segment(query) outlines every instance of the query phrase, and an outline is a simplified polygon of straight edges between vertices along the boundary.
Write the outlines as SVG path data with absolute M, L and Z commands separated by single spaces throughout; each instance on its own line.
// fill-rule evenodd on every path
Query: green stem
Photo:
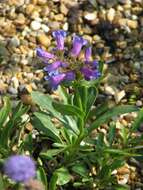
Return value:
M 69 152 L 69 155 L 67 157 L 65 162 L 68 163 L 72 161 L 76 155 L 79 149 L 81 141 L 83 140 L 84 136 L 84 120 L 83 119 L 81 120 L 80 118 L 79 129 L 80 129 L 80 133 L 76 141 L 71 148 Z

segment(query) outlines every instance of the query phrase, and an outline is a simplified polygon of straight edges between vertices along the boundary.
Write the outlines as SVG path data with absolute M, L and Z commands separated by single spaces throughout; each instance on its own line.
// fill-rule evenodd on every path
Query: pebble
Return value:
M 17 17 L 15 21 L 14 21 L 16 25 L 20 25 L 20 26 L 25 24 L 26 20 L 25 16 L 23 15 L 25 14 L 20 13 Z
M 141 106 L 143 105 L 143 104 L 141 100 L 137 100 L 136 105 L 140 107 Z
M 41 27 L 45 33 L 48 33 L 50 29 L 47 25 L 43 24 L 42 23 Z
M 13 82 L 13 85 L 16 90 L 19 86 L 19 81 L 17 77 L 12 77 L 11 81 Z
M 123 96 L 124 98 L 126 94 L 124 90 L 120 91 L 115 92 L 114 96 L 116 104 L 117 103 L 118 103 L 122 100 Z
M 31 96 L 28 94 L 24 94 L 22 95 L 21 96 L 21 100 L 24 104 L 28 105 L 32 105 L 33 107 L 34 103 L 32 100 Z
M 85 12 L 84 14 L 84 18 L 87 20 L 91 21 L 97 18 L 97 12 L 93 12 L 91 13 Z
M 8 87 L 8 92 L 13 95 L 17 95 L 18 93 L 17 89 L 13 87 L 9 86 L 11 87 Z
M 109 86 L 105 84 L 104 89 L 105 93 L 108 95 L 115 95 L 116 91 L 117 90 L 113 88 L 115 87 Z
M 63 30 L 67 31 L 69 27 L 69 24 L 66 22 L 63 26 Z
M 26 6 L 26 10 L 25 11 L 27 15 L 31 15 L 34 9 L 34 5 L 32 4 L 30 4 Z
M 107 13 L 107 18 L 111 23 L 114 19 L 115 15 L 115 9 L 112 8 L 111 7 Z
M 35 31 L 40 29 L 41 27 L 41 23 L 35 20 L 33 21 L 32 21 L 30 26 L 32 30 L 36 30 Z
M 29 62 L 27 58 L 24 58 L 20 61 L 21 65 L 27 65 Z
M 60 12 L 64 14 L 65 15 L 67 15 L 69 10 L 64 3 L 61 3 L 60 8 Z
M 45 5 L 47 2 L 47 0 L 37 0 L 37 4 L 41 5 Z
M 124 174 L 126 175 L 120 176 L 122 177 L 118 176 L 118 184 L 123 185 L 127 184 L 127 183 L 129 179 L 129 174 Z
M 39 34 L 37 37 L 38 42 L 42 45 L 46 47 L 48 47 L 50 44 L 50 40 L 48 36 L 44 34 Z
M 14 36 L 16 37 L 11 38 L 10 42 L 10 46 L 14 47 L 18 47 L 20 45 L 20 41 L 18 37 Z
M 127 25 L 132 29 L 136 29 L 138 26 L 138 22 L 135 20 L 127 20 Z

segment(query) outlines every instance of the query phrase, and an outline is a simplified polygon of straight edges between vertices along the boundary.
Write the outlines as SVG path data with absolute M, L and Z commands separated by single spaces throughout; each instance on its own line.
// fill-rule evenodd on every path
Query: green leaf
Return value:
M 0 176 L 0 190 L 5 190 L 3 179 L 1 173 Z
M 5 125 L 5 126 L 2 131 L 1 133 L 0 140 L 0 144 L 6 148 L 8 148 L 8 146 L 10 143 L 12 147 L 12 144 L 17 137 L 18 140 L 19 136 L 17 136 L 16 138 L 9 141 L 10 138 L 12 133 L 16 128 L 17 127 L 21 127 L 19 128 L 23 127 L 26 122 L 27 121 L 23 121 L 22 123 L 22 119 L 21 116 L 27 112 L 29 108 L 24 106 L 20 103 L 20 105 L 19 103 L 13 111 L 12 109 L 12 114 L 13 115 L 9 116 L 9 120 Z M 19 130 L 19 134 L 20 136 L 20 128 Z
M 93 87 L 90 87 L 88 90 L 87 97 L 88 95 L 87 99 L 87 103 L 86 110 L 87 116 L 88 118 L 88 114 L 90 113 L 91 108 L 95 101 L 97 96 L 98 92 L 97 88 Z
M 87 177 L 89 172 L 86 166 L 82 163 L 78 163 L 76 164 L 72 167 L 72 171 L 78 174 L 83 177 Z
M 11 105 L 10 101 L 8 97 L 4 97 L 4 103 L 3 107 L 0 111 L 0 129 L 3 125 L 5 121 L 6 123 L 6 119 L 7 119 L 9 114 L 11 110 Z
M 53 99 L 49 96 L 51 95 L 46 94 L 46 95 L 41 93 L 37 91 L 33 91 L 31 94 L 33 100 L 38 106 L 44 110 L 48 111 L 52 116 L 56 118 L 63 123 L 67 125 L 68 125 L 61 114 L 57 111 L 56 110 L 53 106 L 52 103 L 53 103 Z
M 106 148 L 105 150 L 104 148 L 104 152 L 109 153 L 114 155 L 118 155 L 121 156 L 119 155 L 124 156 L 141 156 L 139 154 L 131 153 L 127 152 L 127 150 L 113 149 L 109 148 L 111 149 Z
M 105 167 L 104 165 L 98 175 L 98 176 L 100 179 L 101 180 L 105 179 L 103 180 L 105 180 L 106 178 L 107 180 L 110 175 L 111 171 L 109 166 L 107 164 Z
M 113 142 L 114 141 L 116 133 L 116 125 L 111 125 L 109 128 L 109 132 L 107 137 L 110 145 L 111 147 Z
M 15 120 L 19 118 L 26 113 L 28 112 L 26 111 L 28 111 L 30 107 L 23 105 L 20 101 L 14 110 L 12 110 L 13 112 L 12 116 L 12 120 Z
M 114 108 L 112 107 L 116 104 L 113 105 L 113 102 L 111 105 L 111 102 L 107 101 L 101 104 L 102 105 L 97 106 L 93 114 L 93 116 L 99 117 L 100 116 L 109 110 L 109 109 Z
M 52 157 L 57 155 L 63 151 L 65 150 L 63 149 L 52 149 L 47 151 L 39 154 L 41 155 L 40 156 L 45 159 L 49 159 L 48 160 L 52 158 Z
M 64 128 L 71 129 L 75 134 L 79 134 L 79 130 L 77 122 L 72 116 L 64 116 L 63 118 L 65 122 L 63 123 L 64 127 Z
M 67 93 L 67 89 L 62 86 L 59 86 L 58 89 L 58 93 L 59 95 L 62 99 L 65 104 L 69 103 L 68 102 L 69 94 Z
M 54 173 L 50 181 L 49 186 L 49 190 L 56 190 L 56 186 L 58 178 L 58 175 L 55 173 Z
M 128 105 L 120 105 L 122 106 L 118 106 L 110 109 L 101 116 L 96 119 L 95 122 L 92 123 L 88 130 L 90 134 L 92 131 L 93 130 L 97 128 L 101 125 L 108 122 L 113 116 L 118 116 L 116 115 L 123 114 L 133 112 L 138 111 L 138 108 L 136 106 Z
M 141 111 L 139 111 L 137 116 L 135 120 L 130 129 L 130 132 L 136 131 L 140 126 L 143 122 L 143 108 L 141 109 L 139 110 Z
M 58 177 L 57 184 L 58 185 L 64 185 L 68 183 L 71 179 L 71 176 L 68 171 L 65 167 L 62 167 L 58 169 L 57 168 L 56 172 L 55 172 Z
M 125 145 L 129 142 L 127 142 L 129 135 L 129 129 L 124 127 L 122 127 L 119 132 L 119 133 L 122 138 L 124 146 Z
M 45 188 L 45 190 L 48 190 L 48 186 L 47 177 L 45 172 L 43 168 L 41 167 L 39 167 L 37 173 L 37 179 L 42 182 Z
M 124 166 L 125 162 L 125 160 L 121 160 L 117 159 L 118 160 L 114 160 L 110 166 L 111 171 L 112 171 L 123 166 Z
M 77 107 L 72 105 L 65 105 L 57 102 L 53 102 L 53 107 L 59 112 L 63 115 L 69 115 L 76 116 L 82 119 L 84 116 L 84 112 L 82 111 Z
M 61 142 L 60 136 L 59 134 L 59 130 L 55 127 L 51 121 L 49 116 L 47 114 L 40 112 L 36 112 L 34 113 L 35 117 L 33 119 L 33 123 L 34 127 L 38 129 L 38 130 L 43 132 L 46 136 L 50 137 L 59 142 Z
M 118 190 L 130 190 L 130 187 L 127 185 L 117 185 L 113 187 L 115 188 L 113 189 Z
M 60 115 L 54 108 L 52 104 L 53 100 L 49 95 L 42 94 L 42 93 L 37 91 L 33 91 L 31 94 L 33 101 L 40 107 L 45 110 L 47 110 L 54 116 L 58 118 L 60 117 Z

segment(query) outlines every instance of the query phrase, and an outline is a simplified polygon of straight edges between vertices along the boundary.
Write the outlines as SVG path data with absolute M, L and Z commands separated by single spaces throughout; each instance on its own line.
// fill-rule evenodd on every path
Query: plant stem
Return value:
M 84 136 L 84 120 L 82 119 L 78 120 L 80 121 L 79 124 L 80 133 L 76 141 L 72 146 L 69 152 L 69 154 L 66 159 L 66 163 L 67 161 L 68 163 L 72 161 L 76 155 L 79 149 L 81 141 L 83 140 Z

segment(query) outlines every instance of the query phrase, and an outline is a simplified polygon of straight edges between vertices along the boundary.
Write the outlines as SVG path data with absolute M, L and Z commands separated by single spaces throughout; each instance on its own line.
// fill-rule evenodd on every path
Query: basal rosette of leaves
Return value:
M 131 105 L 111 105 L 106 101 L 97 107 L 95 103 L 98 95 L 98 89 L 104 76 L 103 71 L 103 61 L 96 61 L 92 59 L 91 46 L 80 36 L 75 35 L 73 38 L 72 47 L 69 51 L 64 45 L 66 34 L 64 31 L 60 30 L 52 33 L 58 46 L 51 52 L 47 52 L 40 48 L 37 48 L 37 55 L 43 60 L 46 65 L 44 69 L 46 73 L 46 79 L 53 90 L 57 90 L 59 97 L 59 101 L 53 99 L 50 95 L 37 92 L 32 92 L 33 101 L 39 106 L 40 111 L 35 112 L 32 121 L 33 125 L 40 133 L 41 138 L 45 139 L 47 143 L 39 152 L 39 159 L 43 166 L 45 174 L 48 176 L 48 188 L 51 190 L 56 190 L 62 186 L 62 189 L 90 189 L 94 189 L 98 190 L 102 189 L 106 190 L 107 189 L 126 190 L 130 188 L 128 185 L 122 185 L 118 184 L 117 178 L 112 172 L 124 165 L 130 157 L 139 156 L 137 148 L 141 141 L 142 136 L 135 138 L 133 134 L 137 132 L 140 123 L 143 122 L 142 111 L 141 109 L 138 116 L 133 124 L 130 128 L 123 128 L 117 131 L 115 122 L 112 122 L 112 118 L 119 116 L 122 114 L 139 111 L 138 107 Z M 105 134 L 97 130 L 101 125 L 107 123 L 109 128 Z M 84 51 L 84 59 L 77 59 L 81 51 Z M 93 137 L 94 130 L 97 134 Z M 50 148 L 48 143 L 50 140 Z

